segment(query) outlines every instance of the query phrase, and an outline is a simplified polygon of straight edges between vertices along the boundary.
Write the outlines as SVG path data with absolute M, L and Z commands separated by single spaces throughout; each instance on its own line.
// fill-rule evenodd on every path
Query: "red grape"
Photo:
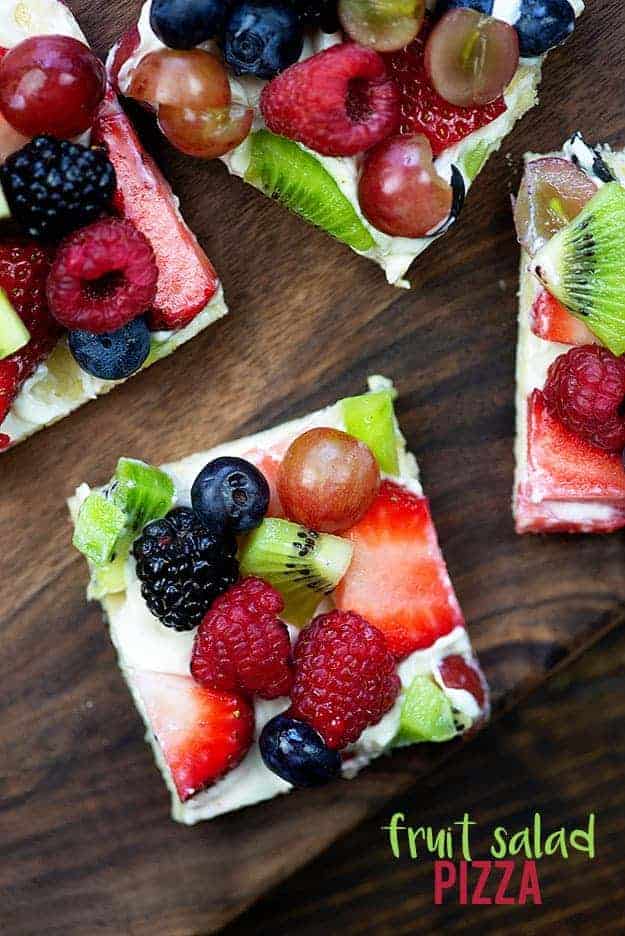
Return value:
M 452 206 L 453 193 L 450 185 L 438 175 L 434 167 L 431 146 L 426 137 L 420 134 L 392 136 L 378 144 L 366 154 L 358 190 L 360 206 L 363 213 L 373 226 L 389 235 L 416 238 L 426 236 L 448 217 Z
M 164 105 L 180 108 L 188 108 L 195 111 L 228 107 L 231 100 L 230 85 L 225 67 L 217 57 L 203 50 L 177 51 L 165 49 L 145 55 L 133 71 L 127 94 L 134 99 L 155 106 Z
M 11 126 L 25 136 L 32 137 L 41 134 L 50 134 L 60 138 L 73 138 L 89 129 L 106 90 L 106 73 L 104 67 L 87 46 L 73 38 L 54 35 L 27 38 L 6 54 L 0 64 L 0 110 Z
M 425 0 L 385 0 L 384 6 L 377 0 L 339 0 L 338 13 L 342 26 L 349 37 L 361 45 L 369 47 L 381 52 L 389 52 L 401 49 L 408 45 L 417 35 L 423 22 L 425 11 Z
M 281 503 L 288 518 L 318 532 L 339 533 L 349 529 L 362 518 L 374 499 L 380 482 L 380 474 L 376 460 L 367 445 L 344 432 L 330 428 L 319 428 L 310 430 L 297 438 L 289 447 L 279 470 L 277 486 Z
M 236 104 L 228 108 L 197 111 L 187 108 L 180 108 L 169 105 L 161 105 L 159 109 L 159 124 L 162 131 L 171 143 L 185 154 L 205 159 L 218 158 L 238 146 L 249 134 L 253 120 L 253 110 Z
M 498 98 L 513 78 L 519 62 L 519 48 L 518 35 L 514 27 L 502 21 L 467 8 L 458 8 L 450 11 L 437 23 L 428 40 L 425 53 L 425 67 L 434 88 L 447 102 L 459 107 L 468 107 L 487 104 Z

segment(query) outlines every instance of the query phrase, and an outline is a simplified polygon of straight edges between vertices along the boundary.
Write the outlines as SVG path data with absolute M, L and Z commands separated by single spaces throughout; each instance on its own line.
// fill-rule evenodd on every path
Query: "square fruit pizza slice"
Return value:
M 102 603 L 123 674 L 147 727 L 147 737 L 171 794 L 173 818 L 188 825 L 302 787 L 316 786 L 340 776 L 351 778 L 374 758 L 399 746 L 423 742 L 444 742 L 479 726 L 489 715 L 489 696 L 443 558 L 414 457 L 407 451 L 394 414 L 392 383 L 372 377 L 368 394 L 343 400 L 303 418 L 158 468 L 122 457 L 109 484 L 94 491 L 83 483 L 70 502 L 75 546 L 87 557 L 91 573 L 88 595 Z
M 0 15 L 0 446 L 3 451 L 174 350 L 227 312 L 222 290 L 213 267 L 182 218 L 173 193 L 154 162 L 146 154 L 108 84 L 104 67 L 91 52 L 72 14 L 60 0 L 3 0 Z

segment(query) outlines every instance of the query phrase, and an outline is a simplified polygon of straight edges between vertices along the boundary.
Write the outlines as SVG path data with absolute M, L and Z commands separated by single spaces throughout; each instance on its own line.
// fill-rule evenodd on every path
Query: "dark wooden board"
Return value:
M 2 575 L 0 579 L 2 720 L 0 751 L 2 782 L 2 927 L 11 933 L 83 933 L 184 934 L 214 930 L 387 799 L 436 766 L 431 753 L 417 750 L 385 759 L 352 783 L 284 799 L 188 830 L 169 822 L 166 794 L 155 771 L 96 607 L 84 604 L 85 569 L 72 550 L 64 501 L 79 480 L 105 481 L 120 453 L 162 462 L 285 419 L 361 389 L 367 373 L 384 372 L 398 382 L 400 420 L 419 459 L 448 564 L 499 706 L 512 703 L 618 620 L 625 603 L 622 536 L 516 538 L 509 507 L 512 474 L 514 325 L 518 254 L 510 221 L 509 193 L 517 183 L 521 155 L 526 149 L 554 149 L 576 127 L 592 138 L 625 144 L 624 96 L 620 71 L 625 25 L 620 0 L 592 0 L 573 40 L 546 64 L 541 109 L 526 117 L 473 187 L 461 222 L 414 266 L 412 292 L 394 291 L 376 268 L 228 177 L 222 166 L 184 160 L 165 146 L 145 119 L 141 130 L 181 197 L 184 210 L 223 277 L 232 314 L 174 356 L 1 458 Z M 117 0 L 105 5 L 76 0 L 71 4 L 100 52 L 132 21 L 140 4 Z

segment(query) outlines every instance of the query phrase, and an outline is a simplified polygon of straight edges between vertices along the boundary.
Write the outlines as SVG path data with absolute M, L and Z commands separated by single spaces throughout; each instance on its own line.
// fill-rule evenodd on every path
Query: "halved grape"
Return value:
M 392 136 L 378 144 L 367 153 L 359 183 L 358 193 L 361 211 L 373 226 L 391 236 L 417 238 L 426 236 L 441 224 L 449 215 L 452 206 L 453 194 L 451 186 L 438 175 L 434 166 L 430 143 L 423 134 Z
M 349 37 L 360 44 L 374 49 L 380 52 L 390 52 L 405 48 L 417 35 L 423 22 L 425 10 L 425 0 L 339 0 L 338 13 L 342 26 Z
M 531 256 L 538 252 L 555 234 L 577 216 L 584 206 L 597 191 L 597 185 L 584 172 L 565 159 L 558 157 L 546 157 L 527 164 L 515 205 L 514 219 L 519 242 Z
M 161 105 L 159 109 L 159 124 L 162 131 L 171 143 L 185 154 L 204 159 L 218 158 L 236 147 L 249 135 L 253 120 L 253 109 L 235 104 L 229 107 L 200 111 L 168 105 Z
M 486 105 L 500 96 L 515 74 L 519 60 L 519 45 L 516 30 L 505 22 L 469 9 L 462 8 L 449 11 L 437 24 L 427 41 L 425 53 L 425 67 L 434 88 L 447 102 L 459 107 Z
M 178 108 L 187 108 L 197 111 L 228 107 L 231 101 L 230 85 L 225 67 L 217 57 L 201 49 L 178 51 L 163 49 L 144 56 L 133 71 L 127 94 L 134 99 L 153 106 L 166 105 Z

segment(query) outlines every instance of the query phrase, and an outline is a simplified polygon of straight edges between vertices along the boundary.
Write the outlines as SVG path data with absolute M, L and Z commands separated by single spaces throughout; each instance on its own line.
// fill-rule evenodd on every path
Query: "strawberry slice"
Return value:
M 401 133 L 423 133 L 430 142 L 435 157 L 473 132 L 490 123 L 507 110 L 503 96 L 485 106 L 467 107 L 457 107 L 444 100 L 434 89 L 427 75 L 424 65 L 425 46 L 433 25 L 431 18 L 427 16 L 420 32 L 414 41 L 402 50 L 384 55 L 389 73 L 394 79 L 400 90 L 401 120 Z
M 140 44 L 140 35 L 138 26 L 135 25 L 126 31 L 112 49 L 107 60 L 107 69 L 112 86 L 116 93 L 123 93 L 123 91 L 119 86 L 119 74 L 123 66 L 130 57 L 136 51 Z
M 528 404 L 528 488 L 526 492 L 533 500 L 622 501 L 625 497 L 625 471 L 620 455 L 608 453 L 593 446 L 573 433 L 548 412 L 542 391 L 534 390 Z
M 389 647 L 399 660 L 417 649 L 423 649 L 464 622 L 438 543 L 427 500 L 390 481 L 384 481 L 373 504 L 363 519 L 344 535 L 354 544 L 354 558 L 334 596 L 338 609 L 355 611 L 385 633 Z
M 541 289 L 535 299 L 530 312 L 531 331 L 539 337 L 549 341 L 578 346 L 597 343 L 597 340 L 584 323 L 571 314 L 560 302 L 545 289 Z
M 272 454 L 260 449 L 254 449 L 243 454 L 242 457 L 254 464 L 264 476 L 270 488 L 270 500 L 267 512 L 267 517 L 278 518 L 284 518 L 285 514 L 281 504 L 277 489 L 277 479 L 282 458 L 278 459 Z
M 154 162 L 144 151 L 132 126 L 113 93 L 109 92 L 97 116 L 92 133 L 93 142 L 104 145 L 116 170 L 118 186 L 114 204 L 120 215 L 132 221 L 151 243 L 155 253 L 159 272 L 157 294 L 149 318 L 152 330 L 170 330 L 183 328 L 203 309 L 216 292 L 218 285 L 217 274 L 179 212 L 171 189 Z
M 461 655 L 455 654 L 443 659 L 439 666 L 440 676 L 445 686 L 454 689 L 461 689 L 470 693 L 476 700 L 480 708 L 484 708 L 486 697 L 486 683 L 476 659 L 473 665 L 469 665 Z
M 196 793 L 212 784 L 240 763 L 252 743 L 254 728 L 254 716 L 250 705 L 240 696 L 233 693 L 218 693 L 200 686 L 191 677 L 135 670 L 132 677 L 134 686 L 141 696 L 152 730 L 158 741 L 180 798 L 184 802 Z

